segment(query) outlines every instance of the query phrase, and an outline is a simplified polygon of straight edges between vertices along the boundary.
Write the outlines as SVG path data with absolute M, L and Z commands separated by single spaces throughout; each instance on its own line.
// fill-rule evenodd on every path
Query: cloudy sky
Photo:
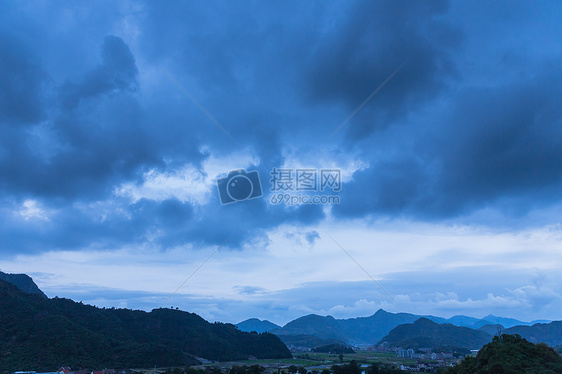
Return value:
M 282 324 L 309 312 L 343 318 L 372 315 L 377 309 L 448 317 L 458 314 L 482 317 L 490 313 L 525 320 L 562 318 L 562 94 L 561 2 L 398 1 L 152 2 L 14 2 L 0 4 L 0 271 L 30 274 L 49 297 L 65 297 L 91 304 L 149 310 L 169 305 L 197 313 L 210 321 L 237 322 L 253 316 Z M 220 193 L 229 195 L 230 177 L 255 187 L 250 198 L 221 205 Z M 318 178 L 317 191 L 296 190 L 298 169 L 306 169 Z M 275 200 L 280 192 L 290 197 L 333 196 L 324 205 Z M 337 171 L 341 188 L 320 189 L 322 170 Z M 290 174 L 283 184 L 275 179 L 281 169 Z M 248 178 L 228 172 L 240 169 L 250 173 Z

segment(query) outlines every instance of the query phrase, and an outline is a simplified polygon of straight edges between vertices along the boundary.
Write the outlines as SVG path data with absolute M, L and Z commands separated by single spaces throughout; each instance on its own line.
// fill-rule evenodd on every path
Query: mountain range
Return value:
M 398 347 L 419 349 L 420 348 L 431 348 L 450 351 L 459 350 L 463 350 L 467 354 L 472 349 L 479 349 L 483 346 L 491 341 L 493 336 L 483 331 L 473 329 L 466 327 L 453 325 L 448 323 L 442 324 L 437 323 L 423 317 L 410 324 L 403 324 L 396 327 L 378 342 L 378 346 L 384 344 L 390 347 Z
M 532 343 L 545 343 L 551 346 L 562 346 L 562 321 L 554 321 L 550 323 L 538 323 L 531 326 L 516 326 L 506 329 L 499 325 L 486 325 L 478 329 L 472 329 L 467 327 L 457 326 L 448 323 L 439 324 L 423 317 L 410 324 L 400 325 L 391 330 L 388 335 L 381 339 L 377 344 L 385 344 L 391 347 L 418 348 L 429 347 L 439 347 L 443 348 L 448 347 L 451 351 L 459 348 L 470 349 L 478 349 L 492 340 L 493 336 L 500 334 L 519 335 Z
M 481 328 L 488 335 L 493 336 L 497 331 L 496 323 L 504 328 L 516 326 L 527 326 L 535 324 L 540 321 L 524 322 L 510 318 L 497 317 L 493 315 L 489 315 L 481 319 L 459 315 L 447 319 L 429 315 L 418 315 L 407 313 L 392 313 L 379 309 L 373 316 L 347 319 L 336 319 L 331 316 L 321 316 L 312 314 L 298 318 L 281 327 L 266 320 L 253 319 L 244 321 L 236 325 L 241 331 L 268 331 L 280 337 L 283 342 L 288 345 L 299 345 L 305 347 L 314 347 L 318 344 L 344 343 L 350 345 L 371 345 L 378 342 L 397 326 L 405 324 L 411 324 L 421 318 L 425 318 L 438 324 L 448 324 L 459 327 L 465 327 L 475 330 Z
M 308 315 L 296 319 L 281 327 L 266 320 L 250 319 L 236 325 L 207 322 L 196 314 L 170 309 L 156 309 L 150 312 L 135 310 L 96 307 L 60 298 L 49 299 L 35 284 L 29 276 L 22 274 L 6 274 L 0 272 L 0 372 L 19 370 L 48 370 L 63 364 L 78 367 L 126 367 L 181 366 L 197 363 L 198 357 L 214 360 L 236 360 L 250 358 L 287 358 L 292 356 L 285 344 L 310 348 L 328 345 L 367 345 L 382 344 L 392 347 L 414 348 L 475 349 L 489 342 L 498 331 L 508 334 L 518 334 L 534 343 L 543 342 L 553 346 L 562 345 L 562 321 L 533 324 L 490 315 L 482 319 L 464 316 L 455 316 L 449 319 L 405 313 L 390 313 L 381 309 L 371 316 L 338 320 L 331 316 Z

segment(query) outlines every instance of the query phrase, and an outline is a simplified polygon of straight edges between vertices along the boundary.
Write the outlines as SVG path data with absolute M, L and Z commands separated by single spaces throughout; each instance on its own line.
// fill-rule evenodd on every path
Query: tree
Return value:
M 464 374 L 477 372 L 482 374 L 503 373 L 558 373 L 562 372 L 562 358 L 551 348 L 545 344 L 541 343 L 535 345 L 522 338 L 518 335 L 512 335 L 504 334 L 500 337 L 495 335 L 492 342 L 484 346 L 478 353 L 476 357 L 465 357 L 460 364 L 448 370 L 447 373 L 452 374 Z
M 343 354 L 339 354 L 339 356 L 338 356 L 340 360 L 340 362 L 344 363 L 343 362 L 343 356 L 344 358 Z
M 355 360 L 352 360 L 348 366 L 347 364 L 347 374 L 361 374 L 361 370 L 359 366 Z
M 230 370 L 229 373 L 230 374 L 246 374 L 246 366 L 242 367 L 241 366 L 233 365 Z
M 254 364 L 249 367 L 247 371 L 248 374 L 261 374 L 264 370 L 265 372 L 265 368 L 257 364 Z
M 366 370 L 366 374 L 379 374 L 380 372 L 379 365 L 376 363 L 372 363 Z

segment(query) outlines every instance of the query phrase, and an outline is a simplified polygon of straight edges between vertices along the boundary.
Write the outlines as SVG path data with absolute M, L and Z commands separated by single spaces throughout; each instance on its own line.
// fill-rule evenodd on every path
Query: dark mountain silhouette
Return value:
M 341 320 L 337 320 L 331 316 L 321 316 L 312 314 L 310 315 L 304 316 L 287 323 L 283 328 L 270 331 L 278 336 L 287 335 L 312 335 L 321 339 L 332 339 L 341 340 L 345 338 L 340 326 L 342 321 Z
M 478 353 L 476 357 L 466 357 L 456 366 L 448 369 L 445 373 L 452 374 L 470 374 L 479 373 L 483 374 L 502 373 L 562 373 L 562 358 L 551 348 L 543 344 L 539 344 L 535 345 L 517 335 L 513 335 L 503 334 L 504 335 L 494 337 L 492 342 L 484 346 Z
M 250 332 L 254 331 L 259 333 L 266 332 L 276 329 L 280 329 L 282 327 L 267 320 L 260 320 L 256 318 L 252 318 L 241 322 L 235 325 L 242 331 Z
M 530 325 L 539 321 L 527 322 L 523 322 L 512 318 L 498 317 L 490 314 L 486 316 L 472 325 L 467 327 L 478 328 L 488 324 L 501 325 L 506 328 L 507 328 L 519 325 Z
M 494 335 L 498 334 L 499 331 L 501 331 L 505 330 L 503 326 L 498 324 L 489 324 L 478 328 L 477 330 L 485 332 L 493 336 Z
M 379 340 L 384 336 L 393 328 L 401 324 L 413 322 L 421 317 L 412 314 L 402 313 L 390 313 L 381 309 L 373 315 L 369 317 L 363 317 L 339 320 L 329 316 L 308 315 L 297 319 L 286 324 L 283 328 L 270 331 L 282 338 L 287 335 L 307 335 L 316 337 L 325 340 L 333 340 L 350 344 L 373 344 Z
M 426 318 L 421 318 L 410 324 L 404 324 L 396 327 L 390 331 L 388 335 L 381 339 L 378 344 L 385 343 L 392 347 L 415 348 L 431 348 L 444 347 L 474 349 L 478 349 L 492 340 L 492 336 L 482 331 L 474 330 L 467 327 L 461 327 L 450 324 L 438 324 Z
M 480 319 L 466 316 L 462 315 L 456 315 L 446 320 L 446 323 L 448 323 L 452 324 L 456 326 L 469 327 L 473 328 L 477 324 L 482 320 Z M 433 321 L 436 322 L 441 323 L 443 322 Z M 432 318 L 427 317 L 430 319 Z
M 551 346 L 558 346 L 562 345 L 562 321 L 554 321 L 548 324 L 542 323 L 538 323 L 531 326 L 515 326 L 504 330 L 504 333 L 509 334 L 518 334 L 532 343 L 545 343 Z
M 369 317 L 348 319 L 343 321 L 343 331 L 348 335 L 355 332 L 355 337 L 359 343 L 364 343 L 373 344 L 378 341 L 394 328 L 402 324 L 411 323 L 420 318 L 419 316 L 407 313 L 390 313 L 380 309 L 373 315 Z M 432 317 L 437 320 L 444 321 L 442 318 L 436 317 Z
M 60 298 L 49 299 L 37 294 L 26 293 L 9 283 L 0 280 L 0 372 L 12 372 L 18 370 L 53 370 L 64 364 L 73 367 L 120 367 L 183 366 L 198 363 L 194 356 L 214 360 L 239 360 L 254 356 L 258 358 L 288 358 L 292 355 L 278 337 L 268 333 L 259 334 L 239 331 L 233 324 L 210 323 L 195 314 L 177 310 L 159 309 L 148 312 L 123 309 L 103 309 Z
M 39 288 L 34 282 L 32 278 L 25 274 L 8 274 L 0 271 L 0 280 L 10 283 L 14 285 L 24 292 L 41 295 L 42 297 L 47 298 L 47 297 Z
M 336 340 L 350 345 L 357 344 L 374 344 L 384 337 L 394 328 L 400 325 L 412 323 L 420 318 L 425 318 L 440 324 L 450 324 L 461 327 L 468 327 L 476 329 L 486 325 L 492 325 L 500 321 L 509 326 L 516 324 L 528 325 L 528 323 L 509 318 L 505 318 L 489 315 L 482 319 L 458 315 L 447 319 L 434 316 L 425 316 L 406 313 L 392 313 L 379 309 L 373 316 L 347 319 L 336 319 L 331 316 L 308 315 L 296 319 L 288 323 L 284 327 L 269 331 L 281 337 L 284 342 L 288 340 L 285 336 L 313 336 L 323 340 Z

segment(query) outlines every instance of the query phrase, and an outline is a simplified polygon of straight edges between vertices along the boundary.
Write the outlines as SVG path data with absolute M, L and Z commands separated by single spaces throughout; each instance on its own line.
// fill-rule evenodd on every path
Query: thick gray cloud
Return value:
M 0 74 L 0 122 L 7 126 L 16 126 L 36 122 L 42 119 L 45 115 L 46 94 L 45 87 L 49 78 L 41 65 L 38 57 L 34 54 L 32 49 L 6 30 L 0 33 L 0 53 L 3 57 L 0 61 L 0 70 L 4 73 Z
M 222 207 L 216 195 L 203 205 L 174 197 L 129 199 L 115 193 L 124 183 L 140 187 L 147 172 L 173 173 L 189 165 L 204 175 L 204 164 L 212 158 L 230 158 L 235 151 L 249 151 L 254 157 L 265 186 L 270 169 L 282 166 L 293 151 L 299 164 L 335 164 L 348 158 L 362 165 L 343 186 L 340 205 L 331 210 L 335 219 L 377 217 L 419 220 L 458 220 L 486 208 L 497 209 L 500 220 L 559 203 L 561 182 L 560 83 L 558 36 L 551 9 L 518 3 L 497 23 L 498 8 L 489 15 L 477 13 L 478 6 L 454 3 L 377 1 L 327 4 L 322 2 L 273 4 L 211 3 L 142 4 L 58 5 L 50 9 L 23 8 L 17 4 L 2 4 L 0 103 L 0 213 L 4 224 L 0 231 L 4 255 L 58 249 L 104 248 L 149 242 L 164 249 L 181 244 L 217 245 L 230 236 L 229 246 L 234 249 L 253 242 L 268 243 L 267 231 L 283 224 L 306 225 L 320 222 L 326 216 L 322 206 L 283 207 L 270 205 L 265 198 Z M 326 138 L 399 65 L 401 69 L 333 139 Z M 160 69 L 162 65 L 240 144 L 231 141 Z M 27 200 L 50 212 L 48 220 L 32 220 L 16 214 Z M 312 246 L 317 236 L 309 232 L 304 240 Z M 530 39 L 512 38 L 511 30 Z M 540 24 L 548 33 L 533 31 Z
M 102 60 L 102 64 L 86 74 L 82 81 L 78 83 L 67 83 L 61 87 L 60 93 L 64 109 L 69 110 L 74 109 L 79 104 L 80 100 L 103 94 L 114 94 L 123 91 L 133 91 L 137 89 L 138 85 L 137 78 L 138 72 L 133 55 L 128 47 L 121 38 L 114 36 L 106 36 L 101 49 Z
M 503 86 L 468 88 L 461 90 L 447 101 L 451 106 L 421 133 L 412 132 L 415 139 L 411 148 L 403 147 L 400 155 L 373 163 L 369 168 L 356 173 L 353 180 L 342 193 L 345 203 L 337 208 L 344 214 L 354 215 L 375 214 L 402 214 L 412 217 L 426 216 L 447 217 L 462 215 L 481 208 L 496 206 L 500 209 L 504 209 L 501 204 L 508 198 L 517 205 L 505 214 L 522 214 L 530 209 L 560 201 L 560 195 L 556 192 L 562 188 L 562 140 L 559 129 L 562 124 L 562 113 L 555 98 L 560 96 L 561 76 L 551 62 L 531 79 L 507 83 Z M 399 141 L 391 148 L 403 146 L 403 142 Z
M 332 19 L 323 20 L 331 26 L 313 48 L 303 77 L 310 100 L 317 102 L 343 103 L 350 113 L 381 84 L 392 72 L 401 67 L 398 74 L 385 86 L 384 92 L 371 102 L 355 120 L 348 133 L 352 139 L 357 140 L 378 129 L 384 128 L 416 109 L 447 89 L 452 78 L 457 75 L 453 55 L 462 46 L 463 32 L 444 19 L 449 4 L 443 1 L 426 2 L 388 1 L 373 2 L 358 2 L 349 7 L 334 23 Z

